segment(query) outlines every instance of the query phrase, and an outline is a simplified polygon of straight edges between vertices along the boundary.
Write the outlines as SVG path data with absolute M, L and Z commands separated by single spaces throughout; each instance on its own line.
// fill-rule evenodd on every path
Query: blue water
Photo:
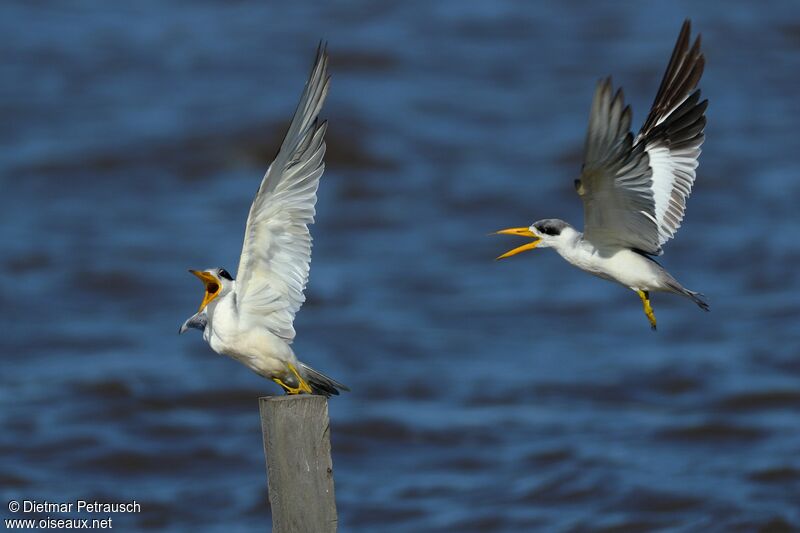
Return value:
M 329 41 L 333 82 L 324 115 L 330 120 L 328 166 L 321 185 L 308 301 L 296 318 L 296 351 L 303 360 L 350 385 L 353 392 L 330 401 L 336 489 L 342 531 L 780 531 L 800 528 L 800 244 L 799 240 L 800 10 L 795 2 L 678 3 L 642 8 L 629 4 L 494 2 L 223 2 L 49 3 L 18 0 L 0 6 L 0 206 L 3 334 L 0 338 L 0 515 L 9 499 L 140 501 L 142 513 L 114 516 L 116 530 L 258 530 L 268 529 L 269 515 L 257 400 L 278 388 L 209 349 L 197 334 L 178 337 L 176 328 L 197 308 L 202 289 L 186 268 L 236 267 L 248 204 L 283 134 L 321 37 Z M 702 162 L 683 228 L 661 261 L 685 286 L 707 294 L 713 311 L 705 315 L 687 300 L 655 294 L 659 331 L 652 334 L 634 293 L 569 268 L 551 250 L 533 252 L 498 264 L 492 259 L 517 241 L 486 234 L 555 215 L 581 225 L 582 207 L 573 190 L 595 81 L 611 73 L 634 108 L 634 122 L 643 120 L 684 17 L 702 33 L 707 66 L 701 86 L 710 103 Z

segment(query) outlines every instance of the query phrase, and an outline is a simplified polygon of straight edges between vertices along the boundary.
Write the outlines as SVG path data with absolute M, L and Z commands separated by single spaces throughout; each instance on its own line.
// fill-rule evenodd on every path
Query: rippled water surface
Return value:
M 330 119 L 328 165 L 320 190 L 308 301 L 298 316 L 296 350 L 304 360 L 352 386 L 353 392 L 330 402 L 337 498 L 342 531 L 755 531 L 800 529 L 800 246 L 799 242 L 800 10 L 795 2 L 678 4 L 634 10 L 631 4 L 494 2 L 144 2 L 116 4 L 88 0 L 71 3 L 12 1 L 0 6 L 0 206 L 3 334 L 0 339 L 0 493 L 4 517 L 8 499 L 140 501 L 142 514 L 116 516 L 115 528 L 126 530 L 264 530 L 270 522 L 256 398 L 279 391 L 237 363 L 212 353 L 197 334 L 178 337 L 175 331 L 201 300 L 199 284 L 185 269 L 220 265 L 235 271 L 247 209 L 261 175 L 277 149 L 321 37 L 329 41 L 333 82 L 324 115 Z M 637 123 L 644 118 L 683 18 L 689 16 L 703 35 L 707 66 L 701 88 L 712 103 L 700 171 L 682 231 L 661 261 L 685 285 L 708 295 L 713 313 L 704 314 L 688 301 L 658 294 L 653 298 L 660 331 L 651 333 L 635 294 L 567 267 L 553 251 L 538 251 L 498 264 L 492 259 L 515 241 L 486 235 L 496 229 L 556 216 L 581 225 L 582 208 L 573 191 L 594 83 L 608 73 L 624 86 Z

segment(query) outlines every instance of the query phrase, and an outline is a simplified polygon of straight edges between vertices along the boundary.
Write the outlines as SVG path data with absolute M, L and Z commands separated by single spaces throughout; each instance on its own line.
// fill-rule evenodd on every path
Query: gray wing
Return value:
M 691 28 L 688 19 L 684 24 L 668 67 L 648 117 L 636 139 L 636 143 L 644 146 L 649 158 L 652 171 L 652 187 L 655 206 L 653 215 L 658 223 L 659 244 L 662 245 L 674 236 L 680 226 L 684 216 L 686 203 L 694 183 L 706 122 L 705 112 L 708 104 L 707 100 L 700 101 L 700 90 L 696 88 L 704 71 L 704 57 L 700 51 L 701 39 L 699 34 L 690 50 L 689 43 Z
M 308 278 L 311 253 L 311 239 L 308 226 L 314 220 L 317 187 L 324 168 L 326 122 L 319 122 L 318 116 L 328 91 L 327 54 L 324 46 L 320 45 L 314 65 L 289 128 L 277 155 L 264 176 L 250 209 L 236 280 L 236 301 L 241 320 L 268 327 L 273 333 L 290 342 L 295 336 L 293 325 L 294 316 L 304 301 L 304 291 Z
M 584 163 L 580 180 L 576 181 L 576 187 L 584 203 L 584 232 L 588 240 L 636 249 L 652 255 L 661 255 L 663 243 L 674 236 L 683 218 L 686 200 L 690 194 L 702 142 L 707 101 L 699 102 L 700 92 L 695 90 L 703 71 L 704 59 L 700 51 L 700 38 L 689 48 L 690 23 L 687 19 L 683 26 L 651 110 L 639 134 L 634 138 L 630 131 L 631 113 L 620 90 L 612 97 L 611 79 L 600 81 L 594 96 L 584 154 Z
M 624 106 L 622 90 L 618 90 L 613 98 L 610 78 L 600 82 L 594 96 L 584 154 L 584 163 L 577 189 L 584 203 L 584 234 L 591 242 L 628 247 L 655 254 L 660 253 L 657 224 L 653 215 L 654 205 L 649 161 L 643 145 L 633 146 L 633 136 L 630 131 L 631 115 L 630 107 Z

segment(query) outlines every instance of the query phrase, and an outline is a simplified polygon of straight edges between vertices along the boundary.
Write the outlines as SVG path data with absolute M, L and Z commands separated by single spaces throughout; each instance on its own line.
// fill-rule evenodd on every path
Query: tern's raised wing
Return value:
M 317 118 L 328 92 L 327 55 L 325 48 L 320 44 L 312 71 L 279 152 L 264 176 L 250 210 L 236 280 L 236 301 L 241 320 L 268 327 L 273 333 L 290 342 L 295 336 L 293 322 L 295 314 L 305 300 L 303 292 L 307 283 L 311 253 L 311 239 L 308 226 L 314 220 L 317 187 L 324 168 L 326 122 L 320 122 Z
M 661 246 L 672 237 L 680 226 L 695 177 L 695 171 L 704 135 L 706 101 L 700 102 L 700 90 L 695 90 L 703 71 L 704 59 L 700 51 L 700 38 L 689 48 L 690 23 L 687 19 L 683 26 L 651 110 L 640 132 L 635 139 L 630 131 L 631 113 L 620 89 L 613 98 L 610 78 L 600 82 L 594 96 L 585 148 L 583 169 L 576 187 L 584 202 L 584 232 L 588 240 L 633 248 L 655 256 L 662 253 Z

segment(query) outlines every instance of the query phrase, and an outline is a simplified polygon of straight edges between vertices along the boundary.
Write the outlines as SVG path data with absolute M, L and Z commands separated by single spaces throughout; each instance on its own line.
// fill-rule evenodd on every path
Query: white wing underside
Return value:
M 700 91 L 695 89 L 701 77 L 704 65 L 699 39 L 689 48 L 690 23 L 686 21 L 683 26 L 671 59 L 650 112 L 639 134 L 634 138 L 630 131 L 631 115 L 630 107 L 625 105 L 621 88 L 613 97 L 610 78 L 599 83 L 594 96 L 585 148 L 583 169 L 576 187 L 584 203 L 584 236 L 595 244 L 627 247 L 652 255 L 661 255 L 663 244 L 674 236 L 681 224 L 694 180 L 704 136 L 706 101 L 700 102 Z
M 236 281 L 236 303 L 240 321 L 255 326 L 266 326 L 271 332 L 290 343 L 296 334 L 293 325 L 295 314 L 305 300 L 304 291 L 308 278 L 311 253 L 311 238 L 308 227 L 314 220 L 317 187 L 324 168 L 326 123 L 317 118 L 328 92 L 327 55 L 325 49 L 321 44 L 312 71 L 279 152 L 265 174 L 249 212 Z

